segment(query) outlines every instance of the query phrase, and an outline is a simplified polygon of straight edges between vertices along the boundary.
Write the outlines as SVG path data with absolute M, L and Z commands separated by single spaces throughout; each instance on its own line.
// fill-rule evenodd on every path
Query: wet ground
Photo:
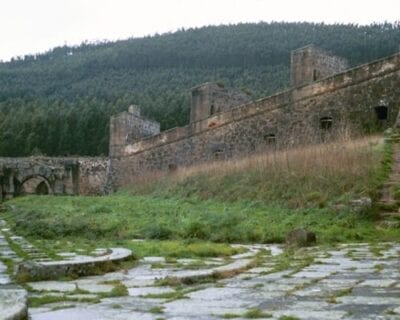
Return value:
M 156 279 L 204 272 L 214 264 L 223 266 L 226 262 L 216 258 L 202 262 L 209 267 L 204 267 L 199 270 L 188 270 L 186 266 L 195 265 L 194 261 L 189 260 L 177 261 L 179 266 L 168 264 L 161 258 L 149 258 L 143 261 L 134 269 L 100 276 L 83 278 L 72 282 L 39 282 L 29 284 L 34 291 L 29 295 L 66 295 L 90 298 L 98 297 L 101 292 L 110 292 L 116 283 L 122 283 L 128 290 L 128 296 L 108 298 L 101 298 L 99 303 L 65 302 L 52 303 L 38 308 L 30 308 L 30 315 L 33 320 L 80 319 L 172 319 L 176 320 L 193 319 L 249 318 L 256 315 L 278 319 L 288 316 L 301 319 L 400 319 L 400 245 L 392 243 L 375 245 L 361 244 L 350 244 L 327 250 L 313 248 L 299 252 L 289 259 L 291 266 L 288 267 L 286 259 L 282 259 L 280 248 L 275 246 L 266 246 L 267 253 L 259 254 L 258 265 L 230 278 L 222 279 L 207 283 L 178 286 L 158 286 Z M 248 257 L 239 255 L 227 264 L 239 263 Z M 258 251 L 261 246 L 250 248 Z
M 69 281 L 44 281 L 27 283 L 26 287 L 31 301 L 29 315 L 32 320 L 51 320 L 150 319 L 154 320 L 169 319 L 174 320 L 195 319 L 244 319 L 248 318 L 295 319 L 400 319 L 400 245 L 396 243 L 381 243 L 377 244 L 345 244 L 329 248 L 315 247 L 293 251 L 285 251 L 279 245 L 260 245 L 242 246 L 248 251 L 228 258 L 190 259 L 167 259 L 160 257 L 145 257 L 134 267 L 116 272 Z M 0 258 L 21 262 L 8 242 L 11 236 L 22 247 L 40 260 L 48 259 L 20 237 L 14 237 L 3 223 L 0 233 Z M 10 304 L 5 299 L 11 291 L 7 292 L 13 285 L 5 264 L 0 261 L 0 296 L 4 297 L 0 303 Z M 73 259 L 75 254 L 64 252 L 64 256 Z

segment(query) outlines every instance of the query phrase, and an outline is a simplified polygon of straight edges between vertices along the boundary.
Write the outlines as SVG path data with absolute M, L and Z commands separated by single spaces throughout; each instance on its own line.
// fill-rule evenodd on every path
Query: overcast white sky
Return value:
M 373 22 L 396 21 L 400 20 L 400 0 L 0 0 L 0 59 L 8 60 L 13 56 L 46 51 L 51 48 L 65 44 L 78 44 L 85 40 L 91 41 L 108 39 L 113 40 L 174 31 L 182 27 L 194 27 L 242 22 L 277 21 L 309 21 L 331 23 L 336 22 L 366 24 Z

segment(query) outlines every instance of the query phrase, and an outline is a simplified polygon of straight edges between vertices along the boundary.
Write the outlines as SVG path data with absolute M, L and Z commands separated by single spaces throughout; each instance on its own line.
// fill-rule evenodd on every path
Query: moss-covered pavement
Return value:
M 273 182 L 282 188 L 273 190 L 255 174 L 250 177 L 248 169 L 221 177 L 194 175 L 167 186 L 158 187 L 154 184 L 134 194 L 127 191 L 107 197 L 23 197 L 3 203 L 0 219 L 4 218 L 0 231 L 0 291 L 9 288 L 19 281 L 28 294 L 29 315 L 32 320 L 103 319 L 184 320 L 268 318 L 281 320 L 346 319 L 400 319 L 400 233 L 398 229 L 400 150 L 396 144 L 383 144 L 381 139 L 375 139 L 348 144 L 341 158 L 331 162 L 331 153 L 323 153 L 319 174 L 315 175 L 316 161 L 311 167 L 309 161 L 322 152 L 294 154 L 292 163 L 302 165 L 285 167 Z M 96 275 L 86 276 L 75 274 L 46 281 L 37 281 L 24 277 L 15 277 L 16 266 L 25 261 L 56 261 L 106 255 L 109 248 L 120 246 L 134 251 L 135 259 L 109 268 L 94 270 Z M 295 249 L 282 245 L 287 230 L 305 226 L 317 234 L 317 246 Z M 205 200 L 202 195 L 214 183 L 223 186 L 238 179 L 244 184 L 236 184 L 238 198 L 233 202 L 220 193 L 208 193 Z M 263 201 L 251 198 L 249 183 L 254 185 Z M 1 303 L 9 308 L 16 305 L 0 295 Z M 290 193 L 282 193 L 291 182 L 296 183 Z M 197 190 L 195 195 L 181 193 L 189 188 Z M 305 176 L 303 163 L 309 170 Z
M 30 314 L 33 320 L 58 319 L 210 319 L 232 318 L 313 319 L 395 319 L 400 316 L 400 272 L 398 267 L 400 262 L 400 245 L 392 243 L 372 244 L 348 244 L 329 249 L 319 248 L 309 248 L 294 252 L 288 251 L 282 252 L 275 246 L 262 245 L 253 249 L 266 248 L 255 256 L 254 264 L 237 272 L 220 274 L 203 278 L 194 276 L 204 274 L 205 270 L 216 269 L 215 265 L 232 264 L 222 259 L 204 259 L 202 264 L 190 259 L 180 259 L 168 262 L 163 258 L 150 257 L 142 260 L 135 268 L 99 276 L 87 277 L 70 281 L 57 281 L 28 283 L 31 307 Z M 192 281 L 181 282 L 179 278 L 184 275 L 192 277 Z M 233 257 L 232 260 L 241 261 L 242 257 Z

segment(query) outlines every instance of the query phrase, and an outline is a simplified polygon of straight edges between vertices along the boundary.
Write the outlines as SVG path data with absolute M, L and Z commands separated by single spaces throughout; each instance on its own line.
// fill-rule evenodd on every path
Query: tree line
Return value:
M 188 124 L 190 108 L 190 88 L 205 81 L 219 81 L 228 86 L 244 89 L 257 99 L 288 87 L 290 54 L 292 50 L 311 43 L 348 59 L 352 66 L 363 63 L 395 53 L 399 50 L 400 38 L 400 23 L 387 23 L 364 26 L 350 24 L 294 23 L 273 22 L 267 23 L 212 26 L 185 30 L 149 37 L 129 39 L 115 42 L 87 43 L 72 47 L 68 46 L 57 47 L 45 53 L 17 57 L 6 63 L 0 63 L 0 156 L 23 156 L 35 154 L 43 154 L 51 156 L 64 155 L 106 155 L 108 151 L 108 122 L 111 115 L 126 109 L 129 104 L 140 105 L 144 115 L 160 122 L 163 130 Z

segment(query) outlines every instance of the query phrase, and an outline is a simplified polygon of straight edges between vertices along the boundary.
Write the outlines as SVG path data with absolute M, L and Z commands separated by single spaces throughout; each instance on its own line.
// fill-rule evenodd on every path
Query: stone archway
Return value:
M 49 182 L 44 177 L 40 176 L 34 176 L 27 178 L 23 183 L 21 189 L 21 193 L 24 194 L 35 194 L 42 195 L 51 194 L 51 188 Z
M 35 190 L 35 193 L 39 195 L 45 195 L 49 194 L 49 189 L 47 185 L 44 181 L 43 181 L 39 183 Z

